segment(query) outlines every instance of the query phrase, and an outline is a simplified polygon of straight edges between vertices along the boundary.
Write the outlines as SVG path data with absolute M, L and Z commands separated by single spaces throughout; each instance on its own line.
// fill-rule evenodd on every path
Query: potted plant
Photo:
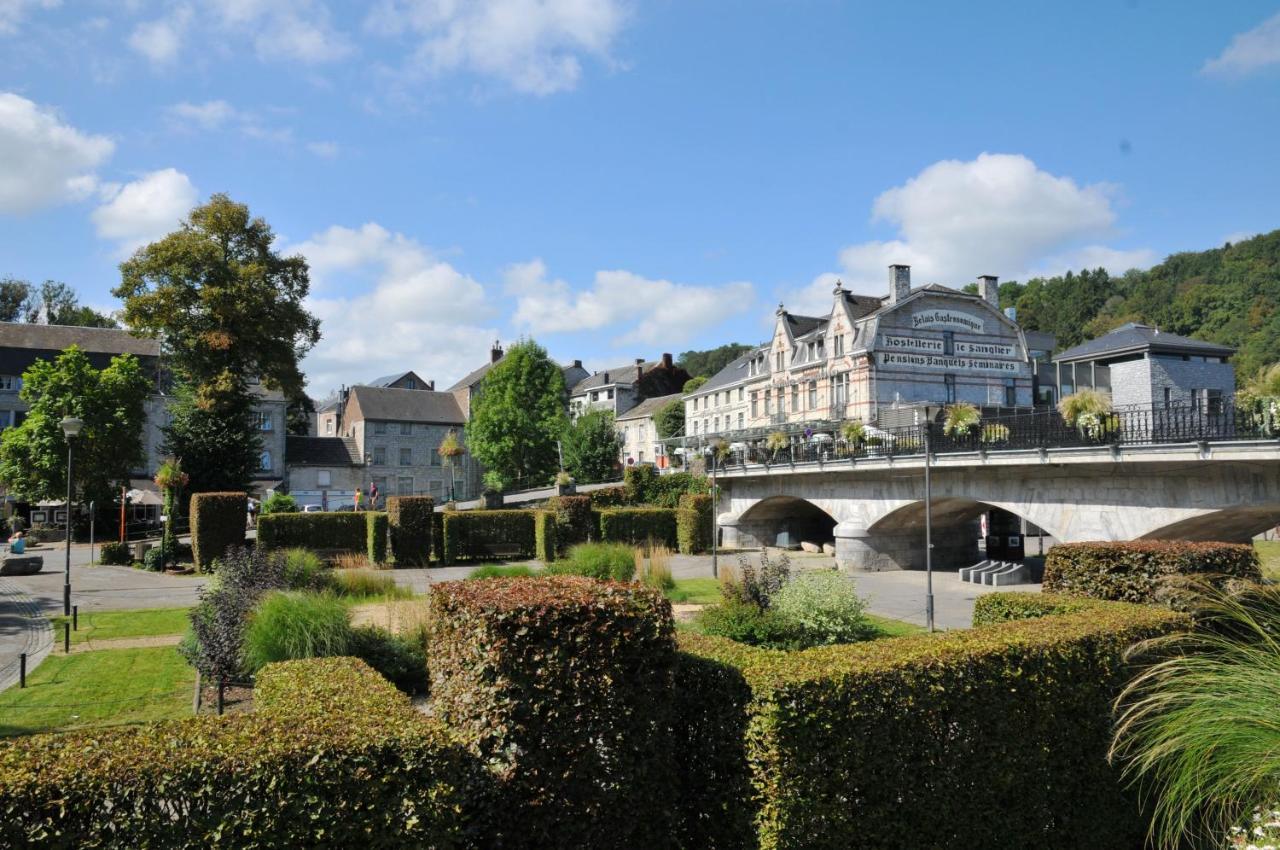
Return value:
M 574 478 L 566 471 L 562 469 L 557 474 L 555 480 L 555 484 L 557 495 L 562 496 L 574 495 L 576 492 L 576 486 Z
M 1062 398 L 1058 406 L 1059 412 L 1068 426 L 1076 428 L 1083 438 L 1095 441 L 1102 441 L 1115 431 L 1117 426 L 1112 411 L 1112 400 L 1110 394 L 1094 389 L 1083 389 Z
M 765 443 L 765 447 L 771 454 L 771 459 L 776 460 L 779 453 L 789 445 L 789 441 L 786 435 L 778 430 L 770 433 L 766 438 Z
M 162 463 L 154 478 L 154 482 L 163 494 L 163 504 L 164 526 L 161 539 L 161 569 L 170 563 L 176 563 L 177 549 L 177 538 L 173 531 L 174 512 L 178 503 L 179 491 L 189 483 L 189 476 L 181 469 L 181 461 L 176 458 L 169 458 Z
M 455 483 L 456 479 L 455 471 L 458 458 L 465 455 L 466 451 L 459 440 L 455 430 L 450 430 L 443 439 L 437 450 L 438 455 L 442 458 L 445 467 L 449 473 L 449 501 L 456 501 Z
M 483 490 L 482 494 L 483 506 L 487 509 L 495 509 L 500 508 L 504 505 L 503 494 L 505 484 L 502 475 L 495 470 L 490 470 L 483 475 Z
M 957 439 L 962 439 L 969 436 L 980 425 L 981 413 L 975 405 L 967 402 L 961 402 L 946 406 L 943 428 L 944 435 Z
M 844 447 L 843 451 L 851 455 L 856 454 L 866 442 L 867 438 L 865 425 L 859 418 L 843 424 L 840 429 L 840 434 Z

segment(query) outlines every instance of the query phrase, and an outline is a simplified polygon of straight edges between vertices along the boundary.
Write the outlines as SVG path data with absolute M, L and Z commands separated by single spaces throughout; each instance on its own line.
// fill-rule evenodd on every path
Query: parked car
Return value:
M 315 504 L 310 504 L 302 507 L 302 512 L 304 513 L 323 512 L 324 510 L 323 506 Z

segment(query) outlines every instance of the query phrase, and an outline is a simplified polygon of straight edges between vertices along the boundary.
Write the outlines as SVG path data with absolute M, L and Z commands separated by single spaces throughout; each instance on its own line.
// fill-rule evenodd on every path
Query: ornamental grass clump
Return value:
M 1280 585 L 1259 585 L 1232 594 L 1205 586 L 1202 606 L 1194 613 L 1195 629 L 1145 641 L 1130 651 L 1129 660 L 1151 664 L 1131 681 L 1117 701 L 1118 720 L 1111 755 L 1149 796 L 1153 805 L 1151 837 L 1159 847 L 1219 846 L 1231 827 L 1247 819 L 1253 807 L 1275 801 L 1280 777 Z
M 665 591 L 674 589 L 675 585 L 670 566 L 671 550 L 663 546 L 654 544 L 647 547 L 638 547 L 633 550 L 633 562 L 634 576 L 644 584 Z
M 583 543 L 572 547 L 563 561 L 556 562 L 547 568 L 546 575 L 580 575 L 601 580 L 630 581 L 635 574 L 635 559 L 632 546 L 624 543 Z
M 245 631 L 242 660 L 245 671 L 252 674 L 268 663 L 289 660 L 346 655 L 350 651 L 352 639 L 349 611 L 335 595 L 290 591 L 278 591 L 266 594 L 252 612 Z
M 341 597 L 360 599 L 378 598 L 383 599 L 404 599 L 412 597 L 412 589 L 398 585 L 392 576 L 366 570 L 334 570 L 329 575 L 329 590 Z

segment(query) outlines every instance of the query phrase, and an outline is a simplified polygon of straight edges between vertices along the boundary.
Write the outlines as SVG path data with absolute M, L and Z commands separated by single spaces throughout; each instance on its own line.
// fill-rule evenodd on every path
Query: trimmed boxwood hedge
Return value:
M 1096 607 L 1099 601 L 1051 593 L 1031 593 L 1013 591 L 985 594 L 976 598 L 972 621 L 975 627 L 1062 614 L 1074 613 Z
M 676 511 L 668 508 L 611 508 L 600 511 L 600 541 L 605 542 L 620 542 L 635 545 L 642 545 L 652 541 L 671 549 L 676 549 Z
M 138 726 L 25 737 L 0 743 L 0 846 L 56 848 L 201 848 L 217 846 L 256 847 L 396 848 L 406 846 L 449 848 L 481 846 L 492 777 L 444 728 L 413 710 L 408 699 L 356 658 L 326 658 L 269 665 L 259 673 L 254 713 L 223 717 L 205 716 Z
M 555 513 L 558 545 L 561 553 L 576 544 L 590 541 L 597 534 L 598 522 L 593 515 L 591 497 L 583 495 L 553 497 L 547 501 L 547 509 Z
M 375 564 L 385 563 L 388 526 L 386 514 L 382 512 L 365 511 L 327 512 L 276 514 L 260 517 L 258 524 L 258 545 L 266 549 L 291 548 L 298 547 L 324 551 L 362 552 Z
M 550 511 L 535 511 L 535 556 L 546 565 L 553 563 L 560 549 L 560 545 L 558 541 L 558 526 L 555 514 Z
M 709 494 L 684 494 L 680 499 L 677 511 L 677 541 L 681 554 L 692 554 L 705 551 L 711 547 L 713 528 L 713 500 Z
M 387 561 L 389 530 L 388 515 L 384 512 L 366 512 L 366 553 L 371 565 L 385 565 Z
M 1262 577 L 1258 557 L 1251 545 L 1233 543 L 1143 540 L 1128 542 L 1093 542 L 1060 544 L 1052 547 L 1046 557 L 1043 584 L 1046 591 L 1106 600 L 1166 604 L 1176 608 L 1188 607 L 1187 585 L 1196 579 L 1219 585 L 1229 580 L 1260 581 Z
M 707 742 L 708 750 L 676 760 L 681 773 L 673 800 L 691 794 L 678 827 L 684 846 L 787 848 L 832 847 L 1024 847 L 1131 848 L 1141 846 L 1144 828 L 1134 795 L 1123 789 L 1118 771 L 1107 762 L 1113 700 L 1130 675 L 1123 654 L 1136 641 L 1185 626 L 1184 616 L 1152 606 L 1099 603 L 1090 610 L 976 629 L 782 653 L 692 633 L 680 632 L 680 647 L 696 657 L 679 663 L 677 741 Z M 755 839 L 744 842 L 744 818 L 754 825 Z
M 668 716 L 675 649 L 671 607 L 659 591 L 639 584 L 604 582 L 573 576 L 499 578 L 438 584 L 431 590 L 428 643 L 433 714 L 459 733 L 483 761 L 504 778 L 494 846 L 639 848 L 670 846 L 672 769 Z
M 387 514 L 389 523 L 391 552 L 397 567 L 409 567 L 426 566 L 431 558 L 432 550 L 434 498 L 426 496 L 391 496 L 386 499 Z
M 193 494 L 190 501 L 190 522 L 192 538 L 192 556 L 197 572 L 208 572 L 212 570 L 213 562 L 224 555 L 231 546 L 244 546 L 247 518 L 247 495 L 242 492 L 208 492 Z
M 492 559 L 496 556 L 489 551 L 489 546 L 516 547 L 515 557 L 534 558 L 536 549 L 534 510 L 486 510 L 481 511 L 444 511 L 442 522 L 442 561 L 447 564 L 466 559 Z

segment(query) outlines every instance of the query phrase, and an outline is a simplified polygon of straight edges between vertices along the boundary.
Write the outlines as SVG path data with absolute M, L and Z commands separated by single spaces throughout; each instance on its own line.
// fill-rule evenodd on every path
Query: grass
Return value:
M 1280 540 L 1267 541 L 1261 540 L 1254 540 L 1254 547 L 1259 557 L 1264 576 L 1273 580 L 1280 581 Z
M 266 594 L 253 610 L 244 634 L 243 653 L 244 666 L 253 673 L 268 663 L 287 660 L 345 655 L 351 644 L 350 614 L 341 600 L 334 595 L 291 591 L 276 591 Z
M 0 737 L 44 731 L 146 722 L 190 715 L 195 673 L 174 647 L 163 647 L 93 651 L 68 655 L 54 654 L 47 657 L 28 677 L 28 688 L 20 689 L 16 684 L 0 695 Z
M 870 621 L 877 629 L 879 633 L 879 638 L 890 638 L 925 633 L 925 627 L 904 621 L 893 619 L 872 614 L 865 614 L 866 619 Z
M 720 582 L 714 578 L 687 578 L 675 580 L 673 589 L 667 591 L 666 596 L 673 603 L 708 604 L 716 604 L 721 601 Z
M 398 586 L 390 574 L 365 570 L 333 570 L 327 576 L 332 589 L 338 596 L 363 602 L 372 601 L 391 601 L 411 598 L 414 594 L 410 588 Z
M 189 615 L 191 608 L 182 607 L 115 611 L 82 612 L 78 618 L 79 629 L 71 631 L 71 643 L 76 644 L 93 641 L 180 634 L 184 633 L 190 624 Z M 61 645 L 63 624 L 71 618 L 57 616 L 50 618 L 54 630 L 55 644 Z
M 498 565 L 486 565 L 477 568 L 467 575 L 467 580 L 494 578 L 523 578 L 532 576 L 536 574 L 535 570 L 525 565 L 502 566 Z

